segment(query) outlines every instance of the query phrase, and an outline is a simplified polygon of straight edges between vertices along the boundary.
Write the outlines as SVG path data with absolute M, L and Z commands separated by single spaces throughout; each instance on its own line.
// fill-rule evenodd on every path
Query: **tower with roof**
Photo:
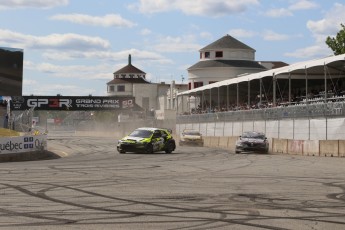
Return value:
M 188 79 L 189 89 L 192 89 L 220 81 L 236 77 L 240 75 L 254 73 L 266 70 L 266 68 L 255 61 L 255 50 L 247 45 L 229 35 L 226 35 L 221 38 L 199 50 L 200 56 L 200 61 L 187 69 L 188 73 Z
M 164 82 L 156 83 L 149 82 L 146 78 L 146 73 L 133 65 L 132 64 L 132 58 L 129 53 L 128 60 L 128 64 L 122 68 L 118 70 L 113 73 L 113 79 L 107 83 L 107 96 L 131 97 L 135 98 L 135 103 L 141 107 L 145 111 L 155 110 L 157 114 L 164 114 L 165 110 L 168 109 L 168 101 L 169 99 L 167 93 L 171 88 L 171 85 Z M 174 84 L 174 88 L 182 90 L 187 90 L 186 84 Z
M 146 73 L 143 71 L 132 65 L 131 56 L 129 53 L 128 60 L 128 65 L 127 65 L 113 73 L 114 77 L 111 81 L 107 83 L 107 92 L 108 96 L 133 96 L 134 83 L 135 84 L 149 84 L 151 83 L 146 80 Z

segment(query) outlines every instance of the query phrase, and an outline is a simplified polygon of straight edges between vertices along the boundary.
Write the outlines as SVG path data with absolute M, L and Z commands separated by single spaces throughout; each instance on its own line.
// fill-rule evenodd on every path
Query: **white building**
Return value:
M 173 88 L 171 84 L 165 84 L 165 82 L 157 83 L 152 83 L 146 80 L 146 73 L 131 64 L 131 55 L 129 55 L 128 61 L 128 65 L 114 72 L 114 79 L 107 83 L 107 96 L 113 96 L 134 97 L 137 105 L 141 107 L 145 111 L 149 111 L 154 109 L 158 119 L 165 119 L 167 111 L 165 110 L 173 110 L 175 116 L 175 111 L 177 107 L 177 103 L 175 102 L 177 93 L 179 93 L 188 90 L 187 84 L 173 84 Z M 174 93 L 170 94 L 171 88 Z M 171 111 L 168 113 L 171 114 Z
M 252 48 L 237 40 L 229 35 L 227 35 L 199 50 L 200 54 L 200 61 L 188 68 L 188 81 L 189 89 L 197 88 L 206 85 L 236 77 L 240 75 L 254 73 L 266 70 L 264 66 L 255 61 L 255 50 Z

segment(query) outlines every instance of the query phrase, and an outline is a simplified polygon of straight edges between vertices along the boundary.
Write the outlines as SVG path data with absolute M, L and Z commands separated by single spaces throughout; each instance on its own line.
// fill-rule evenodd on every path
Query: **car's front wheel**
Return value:
M 168 153 L 172 153 L 174 151 L 175 147 L 174 143 L 171 142 L 167 143 L 167 144 L 165 152 Z
M 153 153 L 153 146 L 150 142 L 148 145 L 147 143 L 146 149 L 146 153 L 151 154 Z

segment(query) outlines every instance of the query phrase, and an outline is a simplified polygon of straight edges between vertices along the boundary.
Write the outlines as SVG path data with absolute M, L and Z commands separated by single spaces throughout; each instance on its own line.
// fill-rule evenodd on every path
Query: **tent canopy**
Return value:
M 210 84 L 190 90 L 179 93 L 178 96 L 188 95 L 202 91 L 238 83 L 245 82 L 266 77 L 272 77 L 274 76 L 278 79 L 287 79 L 290 75 L 291 79 L 322 79 L 326 76 L 328 78 L 336 78 L 344 73 L 345 61 L 345 54 L 341 54 L 343 55 L 331 56 L 324 58 L 301 62 L 278 68 L 260 72 L 246 75 L 242 75 L 238 77 Z

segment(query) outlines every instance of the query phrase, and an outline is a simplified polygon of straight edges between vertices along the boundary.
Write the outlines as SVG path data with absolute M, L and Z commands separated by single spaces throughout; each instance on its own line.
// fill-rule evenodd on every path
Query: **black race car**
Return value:
M 264 133 L 251 131 L 252 132 L 245 132 L 240 136 L 238 141 L 236 142 L 235 153 L 246 152 L 259 152 L 268 153 L 269 149 L 269 143 Z

